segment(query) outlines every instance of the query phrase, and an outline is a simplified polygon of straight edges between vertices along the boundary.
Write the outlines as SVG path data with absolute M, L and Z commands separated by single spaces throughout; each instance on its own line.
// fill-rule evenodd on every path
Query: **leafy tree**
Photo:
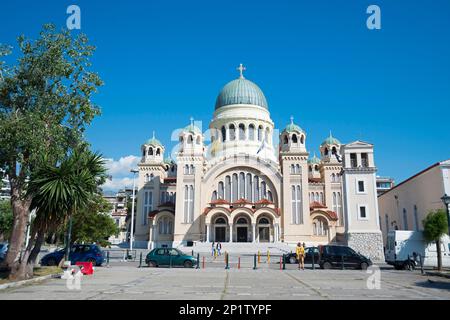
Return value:
M 0 242 L 9 239 L 12 228 L 13 218 L 11 204 L 9 200 L 0 200 Z
M 439 209 L 434 211 L 430 211 L 426 217 L 423 221 L 424 229 L 424 234 L 425 240 L 429 243 L 435 242 L 436 244 L 438 264 L 438 270 L 442 270 L 441 242 L 440 239 L 446 234 L 448 230 L 447 223 L 447 216 L 445 210 Z
M 91 64 L 89 60 L 95 50 L 94 46 L 89 45 L 87 37 L 83 33 L 73 38 L 69 30 L 56 31 L 53 25 L 48 24 L 44 26 L 38 39 L 33 41 L 22 36 L 18 37 L 19 58 L 17 64 L 12 66 L 6 64 L 3 57 L 11 52 L 9 47 L 0 45 L 0 167 L 7 174 L 11 187 L 11 201 L 13 213 L 13 228 L 11 233 L 9 250 L 5 261 L 9 269 L 11 279 L 26 279 L 26 271 L 20 267 L 20 251 L 23 245 L 33 195 L 27 192 L 27 182 L 34 169 L 39 165 L 45 154 L 48 162 L 53 165 L 61 161 L 75 148 L 85 144 L 83 134 L 86 127 L 101 110 L 90 99 L 102 82 L 98 75 L 90 71 Z
M 19 268 L 24 270 L 26 277 L 31 277 L 33 272 L 33 267 L 47 232 L 56 230 L 59 225 L 64 224 L 68 219 L 71 223 L 71 216 L 89 207 L 100 191 L 99 186 L 105 182 L 106 174 L 105 162 L 100 155 L 91 152 L 87 150 L 76 150 L 57 165 L 51 165 L 45 158 L 41 165 L 35 168 L 32 172 L 28 186 L 27 194 L 32 197 L 31 209 L 36 209 L 36 216 L 31 231 L 31 239 L 35 239 L 35 241 L 30 241 L 23 255 Z M 67 241 L 67 249 L 70 242 L 70 236 Z
M 103 246 L 107 246 L 111 244 L 106 240 L 113 235 L 117 235 L 119 231 L 114 221 L 106 212 L 111 211 L 111 204 L 98 195 L 89 207 L 74 214 L 72 233 L 72 241 L 78 243 L 84 242 L 85 243 L 97 243 Z

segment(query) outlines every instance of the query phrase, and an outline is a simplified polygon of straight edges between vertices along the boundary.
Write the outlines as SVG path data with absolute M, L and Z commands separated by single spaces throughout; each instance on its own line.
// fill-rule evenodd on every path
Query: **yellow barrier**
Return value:
M 270 261 L 270 253 L 268 249 L 267 254 L 267 262 L 269 265 Z
M 261 261 L 261 253 L 262 252 L 258 251 L 258 265 Z

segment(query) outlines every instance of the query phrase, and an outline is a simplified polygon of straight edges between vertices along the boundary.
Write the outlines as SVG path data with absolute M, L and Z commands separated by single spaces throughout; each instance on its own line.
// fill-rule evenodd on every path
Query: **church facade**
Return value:
M 225 85 L 217 97 L 214 113 L 207 132 L 211 143 L 205 144 L 206 135 L 193 122 L 179 131 L 176 161 L 164 159 L 165 147 L 154 137 L 143 144 L 141 148 L 142 159 L 139 165 L 138 194 L 135 234 L 136 243 L 150 248 L 164 245 L 177 246 L 195 242 L 238 242 L 243 244 L 258 242 L 282 242 L 293 244 L 300 242 L 310 245 L 333 243 L 347 244 L 362 253 L 375 259 L 382 259 L 383 253 L 377 199 L 375 167 L 372 144 L 360 141 L 344 144 L 330 134 L 320 146 L 320 158 L 310 155 L 307 148 L 307 133 L 291 120 L 279 134 L 274 138 L 274 123 L 271 119 L 267 101 L 261 89 L 254 83 L 244 78 L 241 64 L 239 77 Z M 278 148 L 274 143 L 274 139 L 278 139 Z

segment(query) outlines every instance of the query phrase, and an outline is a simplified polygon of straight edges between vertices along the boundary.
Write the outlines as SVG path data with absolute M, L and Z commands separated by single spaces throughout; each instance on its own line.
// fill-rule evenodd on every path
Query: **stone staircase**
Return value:
M 260 251 L 263 255 L 269 251 L 273 255 L 280 255 L 291 252 L 295 252 L 295 244 L 279 243 L 234 243 L 223 242 L 222 245 L 222 253 L 227 252 L 230 254 L 247 254 L 252 255 Z M 193 246 L 180 245 L 177 248 L 184 252 L 191 252 L 192 250 L 197 253 L 206 254 L 211 254 L 211 249 L 212 243 L 200 242 L 194 242 Z

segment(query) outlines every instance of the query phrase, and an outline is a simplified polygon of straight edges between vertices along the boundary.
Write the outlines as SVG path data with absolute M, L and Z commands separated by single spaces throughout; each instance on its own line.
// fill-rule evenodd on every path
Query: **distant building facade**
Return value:
M 389 177 L 383 177 L 377 176 L 376 180 L 377 194 L 378 196 L 389 190 L 394 187 L 395 183 L 394 179 Z
M 445 206 L 440 198 L 445 194 L 450 195 L 450 159 L 448 160 L 436 163 L 402 182 L 380 195 L 379 194 L 378 200 L 381 224 L 381 228 L 383 235 L 384 243 L 386 243 L 387 232 L 391 230 L 412 230 L 419 231 L 423 230 L 423 226 L 422 222 L 430 210 L 445 209 Z

